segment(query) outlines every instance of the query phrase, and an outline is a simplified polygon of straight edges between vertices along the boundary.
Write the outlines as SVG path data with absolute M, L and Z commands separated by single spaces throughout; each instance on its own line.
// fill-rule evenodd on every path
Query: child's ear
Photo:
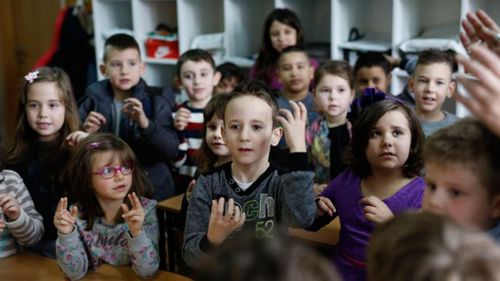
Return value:
M 273 129 L 271 143 L 272 146 L 276 146 L 278 145 L 283 134 L 283 130 L 282 127 L 278 127 Z
M 408 82 L 408 89 L 412 92 L 414 92 L 414 83 L 415 83 L 413 78 L 411 75 Z
M 103 76 L 107 77 L 106 70 L 106 66 L 103 62 L 103 64 L 100 64 L 99 67 L 100 72 Z
M 491 201 L 491 217 L 495 219 L 499 219 L 500 217 L 500 195 L 496 195 Z
M 448 93 L 446 95 L 447 98 L 451 98 L 454 94 L 456 90 L 456 81 L 451 81 L 448 87 L 449 87 L 448 89 Z
M 139 65 L 140 69 L 140 76 L 142 77 L 144 75 L 145 69 L 146 68 L 145 63 L 141 61 Z
M 220 72 L 219 71 L 215 71 L 213 79 L 213 83 L 214 87 L 217 86 L 220 81 L 222 76 Z
M 174 79 L 175 85 L 176 85 L 178 89 L 182 89 L 182 83 L 180 78 L 176 76 Z

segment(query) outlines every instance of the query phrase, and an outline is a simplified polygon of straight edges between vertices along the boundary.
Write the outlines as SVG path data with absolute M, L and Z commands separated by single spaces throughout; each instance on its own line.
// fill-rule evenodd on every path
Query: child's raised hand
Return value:
M 100 130 L 100 129 L 106 122 L 106 118 L 100 113 L 93 111 L 91 111 L 88 115 L 83 124 L 83 128 L 85 132 L 90 133 L 94 133 Z
M 10 221 L 14 221 L 18 219 L 20 215 L 21 209 L 19 204 L 14 195 L 10 193 L 6 194 L 1 194 L 0 197 L 0 207 L 3 211 L 5 217 L 6 216 Z
M 470 48 L 470 59 L 460 55 L 456 57 L 457 62 L 464 66 L 464 70 L 477 78 L 477 80 L 468 78 L 462 74 L 457 75 L 457 79 L 464 87 L 469 95 L 466 95 L 460 91 L 455 94 L 454 98 L 458 101 L 463 104 L 491 130 L 498 136 L 500 136 L 500 124 L 498 121 L 500 117 L 500 56 L 498 56 L 490 50 L 483 46 L 474 46 Z
M 226 240 L 227 236 L 240 227 L 244 224 L 246 217 L 245 213 L 240 211 L 242 210 L 234 204 L 234 199 L 229 199 L 228 206 L 226 214 L 224 214 L 225 202 L 224 198 L 220 197 L 218 201 L 216 200 L 212 200 L 212 204 L 209 224 L 207 236 L 208 239 L 212 244 L 217 246 L 222 244 Z
M 500 28 L 490 16 L 483 10 L 479 10 L 475 12 L 471 12 L 467 13 L 466 18 L 462 20 L 461 24 L 464 31 L 460 31 L 460 39 L 462 43 L 467 50 L 473 45 L 480 42 L 487 44 L 488 48 L 500 56 L 500 41 L 497 37 L 500 32 Z
M 124 105 L 122 109 L 123 113 L 125 114 L 135 122 L 137 123 L 140 128 L 144 129 L 148 127 L 149 125 L 149 120 L 145 114 L 142 103 L 136 98 L 131 98 L 124 99 Z
M 361 199 L 359 204 L 363 205 L 363 210 L 365 218 L 369 221 L 379 224 L 391 219 L 394 215 L 387 205 L 383 201 L 378 198 L 374 196 L 369 196 Z
M 81 131 L 78 130 L 69 134 L 66 138 L 66 142 L 67 142 L 69 146 L 74 146 L 79 143 L 82 139 L 86 138 L 89 134 L 85 132 Z
M 305 106 L 302 102 L 289 101 L 292 108 L 292 112 L 286 109 L 280 109 L 280 113 L 284 116 L 278 116 L 277 118 L 284 130 L 284 134 L 286 142 L 291 152 L 306 152 L 305 133 L 307 117 L 307 110 Z
M 328 216 L 332 216 L 336 213 L 336 209 L 331 200 L 325 197 L 321 196 L 317 197 L 316 197 L 315 201 L 317 206 L 317 216 L 323 216 L 326 214 L 330 215 Z
M 184 108 L 179 108 L 175 113 L 174 122 L 174 126 L 178 131 L 182 131 L 187 127 L 189 119 L 191 118 L 191 113 L 188 109 Z
M 57 206 L 56 212 L 54 216 L 54 225 L 59 233 L 65 234 L 69 234 L 73 231 L 76 220 L 78 213 L 78 209 L 76 206 L 72 206 L 69 212 L 67 208 L 68 206 L 68 201 L 67 197 L 62 197 Z
M 143 228 L 145 213 L 139 198 L 134 191 L 132 194 L 128 194 L 129 201 L 131 202 L 131 207 L 130 211 L 126 204 L 121 205 L 123 213 L 122 217 L 127 224 L 132 238 L 137 237 L 141 232 Z

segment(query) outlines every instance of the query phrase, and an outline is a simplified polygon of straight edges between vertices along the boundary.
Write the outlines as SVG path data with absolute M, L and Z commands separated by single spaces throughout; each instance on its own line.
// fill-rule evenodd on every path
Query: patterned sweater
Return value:
M 290 171 L 272 165 L 247 189 L 243 191 L 234 180 L 231 171 L 231 163 L 226 163 L 210 173 L 199 177 L 190 199 L 188 208 L 182 250 L 183 257 L 188 265 L 195 268 L 199 265 L 200 260 L 207 256 L 211 250 L 207 235 L 211 209 L 211 201 L 220 197 L 233 198 L 235 203 L 246 215 L 246 220 L 243 226 L 247 231 L 252 231 L 257 237 L 271 237 L 277 232 L 282 231 L 288 226 L 304 228 L 309 226 L 313 222 L 316 211 L 316 206 L 314 202 L 312 172 L 307 171 L 307 153 L 291 153 Z M 228 238 L 231 239 L 232 235 L 237 235 L 238 231 L 231 234 Z
M 113 265 L 127 265 L 131 264 L 136 274 L 143 278 L 148 278 L 155 275 L 159 267 L 159 263 L 158 244 L 159 234 L 156 210 L 156 201 L 140 198 L 144 209 L 145 215 L 143 230 L 137 237 L 133 238 L 130 236 L 127 224 L 123 222 L 112 225 L 106 224 L 102 218 L 97 218 L 91 230 L 84 230 L 88 222 L 82 219 L 77 219 L 76 226 L 72 232 L 68 234 L 64 234 L 58 233 L 58 237 L 56 241 L 56 254 L 58 263 L 64 273 L 69 279 L 74 280 L 83 278 L 89 268 L 95 268 L 104 262 Z
M 21 208 L 20 217 L 14 221 L 8 221 L 1 208 L 0 211 L 0 219 L 5 222 L 5 228 L 0 234 L 0 259 L 17 253 L 19 249 L 19 245 L 26 246 L 31 246 L 40 240 L 43 234 L 44 229 L 41 215 L 36 210 L 30 195 L 21 178 L 17 173 L 11 170 L 4 170 L 0 172 L 0 194 L 11 194 L 15 197 Z

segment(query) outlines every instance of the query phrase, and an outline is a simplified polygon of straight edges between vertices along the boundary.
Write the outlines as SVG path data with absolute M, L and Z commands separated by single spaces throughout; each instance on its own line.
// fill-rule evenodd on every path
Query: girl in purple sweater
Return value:
M 158 243 L 159 233 L 156 212 L 156 201 L 140 197 L 146 194 L 151 195 L 152 188 L 138 165 L 138 161 L 131 149 L 124 141 L 111 134 L 95 133 L 82 140 L 71 160 L 68 170 L 68 177 L 73 180 L 74 196 L 79 202 L 68 209 L 67 198 L 60 198 L 54 218 L 54 224 L 58 232 L 58 237 L 56 241 L 56 253 L 58 264 L 66 276 L 71 280 L 83 278 L 89 269 L 95 269 L 103 262 L 115 265 L 131 265 L 138 276 L 144 278 L 149 278 L 155 275 L 159 266 Z
M 370 92 L 354 102 L 351 112 L 359 116 L 353 123 L 351 144 L 348 148 L 348 169 L 336 177 L 316 199 L 317 207 L 317 218 L 312 228 L 318 228 L 339 216 L 341 223 L 340 237 L 333 258 L 336 265 L 345 280 L 366 280 L 366 247 L 375 225 L 384 221 L 406 210 L 420 208 L 425 184 L 419 175 L 423 166 L 421 155 L 423 135 L 419 122 L 412 110 L 400 101 L 386 96 L 380 92 Z

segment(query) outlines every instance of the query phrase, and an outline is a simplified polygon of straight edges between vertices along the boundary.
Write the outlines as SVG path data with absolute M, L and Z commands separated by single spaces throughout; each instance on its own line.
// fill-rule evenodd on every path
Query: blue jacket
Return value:
M 141 101 L 146 115 L 150 122 L 146 129 L 139 128 L 135 122 L 121 122 L 119 137 L 129 145 L 138 158 L 146 174 L 155 188 L 154 199 L 163 200 L 175 195 L 175 186 L 171 171 L 170 163 L 174 161 L 177 155 L 179 143 L 178 136 L 173 126 L 172 113 L 172 108 L 174 104 L 174 97 L 172 92 L 168 89 L 164 91 L 160 88 L 148 86 L 142 78 L 135 87 L 131 96 Z M 100 132 L 113 133 L 111 125 L 115 123 L 113 96 L 113 91 L 110 83 L 108 79 L 91 84 L 87 89 L 86 93 L 79 102 L 79 113 L 82 123 L 91 111 L 96 111 L 103 115 L 107 121 L 101 128 Z

